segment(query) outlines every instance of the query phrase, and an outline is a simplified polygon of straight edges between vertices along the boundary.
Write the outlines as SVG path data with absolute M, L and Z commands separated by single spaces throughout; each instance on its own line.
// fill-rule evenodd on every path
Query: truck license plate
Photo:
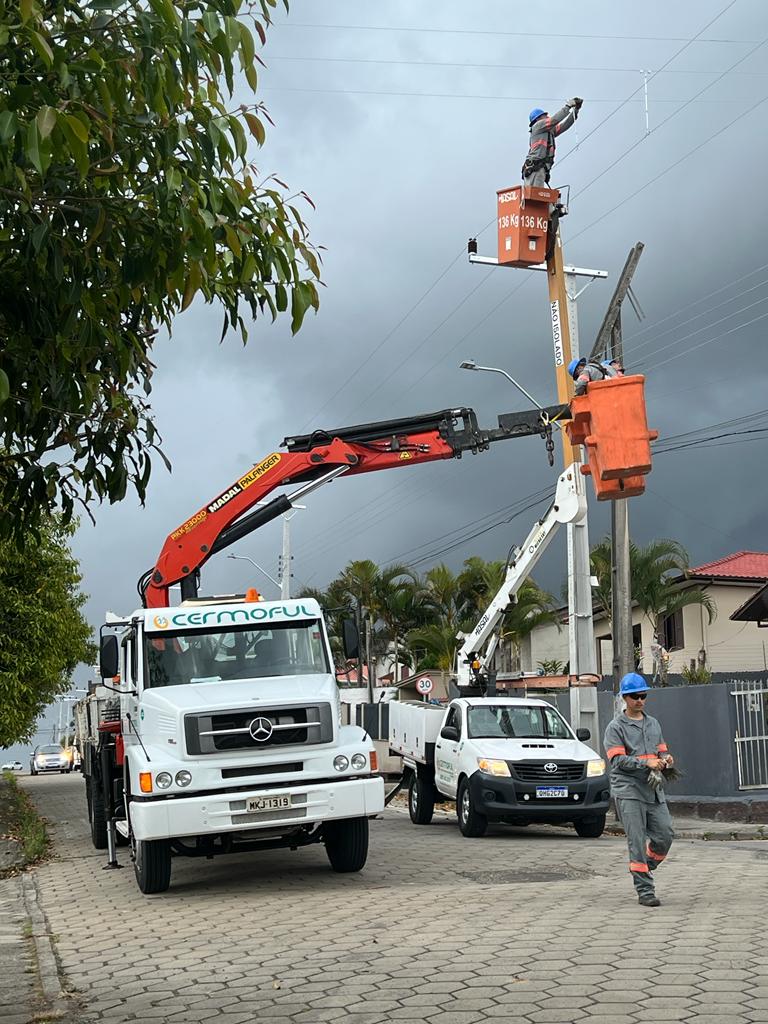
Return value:
M 568 798 L 568 788 L 563 786 L 541 786 L 536 788 L 536 794 L 537 798 Z
M 246 812 L 258 812 L 285 809 L 291 807 L 292 803 L 292 797 L 289 795 L 286 796 L 268 797 L 261 797 L 251 798 L 247 800 L 246 807 Z

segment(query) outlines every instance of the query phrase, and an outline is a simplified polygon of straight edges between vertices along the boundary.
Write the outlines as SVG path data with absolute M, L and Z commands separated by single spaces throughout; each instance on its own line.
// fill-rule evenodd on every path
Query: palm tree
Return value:
M 450 672 L 453 667 L 457 645 L 456 632 L 451 624 L 445 619 L 439 622 L 428 624 L 410 631 L 407 636 L 407 642 L 410 648 L 414 650 L 422 649 L 424 654 L 419 661 L 419 669 L 425 669 L 432 668 Z
M 680 587 L 681 577 L 686 579 L 689 568 L 689 558 L 686 550 L 679 542 L 669 539 L 651 541 L 645 548 L 630 542 L 630 570 L 632 598 L 649 622 L 654 640 L 653 649 L 654 674 L 664 686 L 667 682 L 667 665 L 660 655 L 663 620 L 686 606 L 697 604 L 705 608 L 711 623 L 716 613 L 715 605 L 707 593 L 699 587 Z M 598 580 L 597 596 L 604 611 L 610 618 L 611 610 L 611 541 L 606 537 L 591 551 L 591 567 Z
M 400 652 L 400 641 L 403 635 L 420 623 L 424 621 L 417 577 L 408 566 L 396 564 L 381 570 L 376 586 L 375 603 L 375 612 L 383 626 L 380 634 L 393 645 L 394 674 L 393 681 L 398 682 Z

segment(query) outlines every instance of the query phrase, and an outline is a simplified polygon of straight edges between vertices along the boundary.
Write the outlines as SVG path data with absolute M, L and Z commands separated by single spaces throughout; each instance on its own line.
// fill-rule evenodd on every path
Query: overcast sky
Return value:
M 294 0 L 268 36 L 260 91 L 276 124 L 256 162 L 312 196 L 317 211 L 307 210 L 313 241 L 325 247 L 320 312 L 291 340 L 288 324 L 254 323 L 247 348 L 233 335 L 219 346 L 221 312 L 198 303 L 177 319 L 173 338 L 157 345 L 153 405 L 173 474 L 157 463 L 144 509 L 134 500 L 95 510 L 96 526 L 83 522 L 74 545 L 84 573 L 88 617 L 97 628 L 106 608 L 125 613 L 137 606 L 136 580 L 155 560 L 168 533 L 292 433 L 464 405 L 475 408 L 483 425 L 494 426 L 497 413 L 522 408 L 524 402 L 501 377 L 458 370 L 464 357 L 507 368 L 544 404 L 556 400 L 546 280 L 541 273 L 469 266 L 464 254 L 468 237 L 478 235 L 480 253 L 495 255 L 495 191 L 519 181 L 531 107 L 553 111 L 574 94 L 585 100 L 577 128 L 561 138 L 553 183 L 571 186 L 570 215 L 561 223 L 567 262 L 609 271 L 608 280 L 592 284 L 579 300 L 581 348 L 590 348 L 627 253 L 637 240 L 646 246 L 633 286 L 647 316 L 640 324 L 628 308 L 624 314 L 626 364 L 646 373 L 650 424 L 666 437 L 754 413 L 745 428 L 765 426 L 768 279 L 763 192 L 766 164 L 768 10 L 763 0 L 647 1 L 641 5 L 553 0 L 545 6 L 502 0 L 361 3 L 357 0 Z M 353 558 L 387 561 L 424 557 L 503 516 L 491 515 L 555 483 L 541 440 L 508 441 L 479 456 L 337 482 L 312 495 L 293 521 L 295 583 L 322 586 Z M 699 445 L 657 456 L 645 496 L 631 501 L 631 534 L 638 543 L 663 535 L 681 540 L 695 565 L 743 548 L 766 550 L 765 515 L 768 493 L 762 435 L 728 438 L 717 447 Z M 545 503 L 436 557 L 455 567 L 471 554 L 500 559 L 525 535 Z M 203 593 L 233 591 L 255 584 L 274 597 L 274 587 L 247 564 L 219 554 L 203 569 Z M 276 573 L 281 531 L 279 520 L 232 548 Z M 565 539 L 557 539 L 536 575 L 557 593 L 565 571 Z M 593 542 L 607 532 L 608 509 L 593 502 L 589 525 Z M 640 68 L 649 71 L 647 134 Z

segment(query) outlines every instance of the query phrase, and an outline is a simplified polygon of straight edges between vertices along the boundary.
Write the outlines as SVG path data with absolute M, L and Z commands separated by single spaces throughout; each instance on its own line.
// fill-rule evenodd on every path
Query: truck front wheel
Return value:
M 435 789 L 431 782 L 415 774 L 411 777 L 408 793 L 408 802 L 409 812 L 412 823 L 419 825 L 426 825 L 430 823 L 433 817 L 435 801 Z
M 597 838 L 602 835 L 605 827 L 606 817 L 604 814 L 596 817 L 576 821 L 574 825 L 577 835 L 582 838 Z
M 323 834 L 327 855 L 331 866 L 334 871 L 342 873 L 358 872 L 363 868 L 367 860 L 369 841 L 369 826 L 367 817 L 326 822 L 323 826 Z
M 166 839 L 154 840 L 138 840 L 134 838 L 132 842 L 135 874 L 137 883 L 141 892 L 145 894 L 152 894 L 164 892 L 169 888 L 171 873 L 171 849 L 170 840 Z
M 457 812 L 460 830 L 463 836 L 472 838 L 481 837 L 486 833 L 488 822 L 487 817 L 478 812 L 475 808 L 472 799 L 470 786 L 468 779 L 463 779 L 459 787 L 457 798 Z

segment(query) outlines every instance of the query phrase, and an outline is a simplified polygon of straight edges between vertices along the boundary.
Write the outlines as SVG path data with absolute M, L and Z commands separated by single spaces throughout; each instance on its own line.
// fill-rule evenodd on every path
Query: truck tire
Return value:
M 487 817 L 481 814 L 475 809 L 472 801 L 470 785 L 468 779 L 463 779 L 460 784 L 457 797 L 457 812 L 460 830 L 464 837 L 473 838 L 479 838 L 486 834 L 488 823 Z
M 432 783 L 428 780 L 413 773 L 410 783 L 408 793 L 408 805 L 411 822 L 417 825 L 427 825 L 431 823 L 433 817 L 435 801 L 435 789 Z
M 106 812 L 102 788 L 97 776 L 86 777 L 86 792 L 88 808 L 88 812 L 92 843 L 95 849 L 103 850 L 108 848 Z
M 154 894 L 164 892 L 169 888 L 171 875 L 171 845 L 169 839 L 149 840 L 132 840 L 135 876 L 140 891 L 145 894 Z
M 602 835 L 605 827 L 606 819 L 606 815 L 601 815 L 596 817 L 579 820 L 573 823 L 577 834 L 580 838 L 597 838 Z
M 328 859 L 333 870 L 340 873 L 358 872 L 363 868 L 367 860 L 369 841 L 369 826 L 367 817 L 326 822 L 323 826 L 323 835 Z

